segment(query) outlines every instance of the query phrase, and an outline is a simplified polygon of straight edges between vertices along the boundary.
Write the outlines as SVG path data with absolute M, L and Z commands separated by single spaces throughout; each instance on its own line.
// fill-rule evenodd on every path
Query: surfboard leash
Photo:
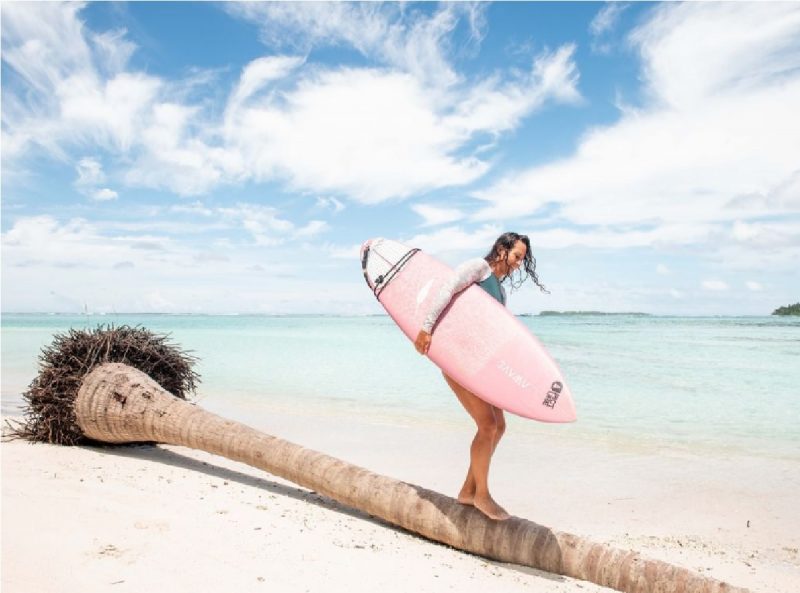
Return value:
M 370 247 L 367 247 L 364 251 L 362 258 L 362 269 L 365 280 L 373 292 L 374 296 L 378 299 L 383 290 L 389 285 L 391 281 L 400 271 L 403 267 L 420 249 L 418 248 L 413 248 L 408 251 L 394 264 L 384 273 L 375 278 L 375 284 L 370 284 L 367 268 L 367 261 L 369 257 Z

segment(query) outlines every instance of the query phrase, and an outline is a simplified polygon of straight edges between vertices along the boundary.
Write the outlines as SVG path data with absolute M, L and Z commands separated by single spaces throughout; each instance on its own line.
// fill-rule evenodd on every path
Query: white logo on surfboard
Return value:
M 520 373 L 516 372 L 505 360 L 499 360 L 498 367 L 504 374 L 508 376 L 510 380 L 521 387 L 521 388 L 526 389 L 530 386 L 530 382 L 526 380 L 524 376 Z
M 417 295 L 416 300 L 417 307 L 419 307 L 427 296 L 430 289 L 434 282 L 434 279 L 430 279 L 426 284 L 422 286 Z

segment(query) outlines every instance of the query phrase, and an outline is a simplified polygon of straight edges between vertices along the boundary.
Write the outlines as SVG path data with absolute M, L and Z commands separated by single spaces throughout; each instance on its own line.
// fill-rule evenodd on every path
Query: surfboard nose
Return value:
M 577 420 L 577 414 L 574 400 L 572 396 L 571 390 L 561 375 L 560 370 L 556 367 L 556 371 L 558 375 L 557 380 L 552 383 L 548 396 L 544 401 L 552 401 L 552 415 L 549 421 L 561 423 L 573 422 Z
M 568 386 L 564 383 L 564 391 L 562 392 L 565 397 L 564 405 L 560 413 L 562 419 L 561 422 L 575 422 L 577 419 L 577 413 L 574 399 Z
M 369 249 L 370 245 L 373 243 L 374 239 L 368 239 L 362 243 L 360 250 L 360 258 L 363 262 L 365 252 Z
M 374 237 L 373 239 L 369 239 L 363 242 L 360 249 L 360 258 L 362 265 L 362 271 L 365 280 L 370 289 L 374 289 L 373 281 L 370 273 L 368 270 L 368 257 L 370 248 L 375 241 Z

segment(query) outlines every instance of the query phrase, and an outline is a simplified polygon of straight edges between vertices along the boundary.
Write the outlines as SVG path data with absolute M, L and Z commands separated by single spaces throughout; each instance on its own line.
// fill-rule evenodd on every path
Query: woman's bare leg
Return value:
M 476 481 L 472 469 L 472 465 L 468 469 L 465 481 L 458 496 L 458 500 L 463 504 L 473 505 L 476 489 Z M 493 406 L 498 423 L 492 449 L 492 456 L 505 431 L 505 422 L 503 410 Z
M 470 447 L 470 465 L 466 479 L 458 498 L 461 503 L 473 505 L 489 517 L 498 520 L 509 519 L 508 513 L 493 500 L 488 490 L 488 473 L 492 455 L 505 429 L 505 421 L 502 411 L 482 400 L 445 375 L 445 379 L 477 426 L 477 432 Z

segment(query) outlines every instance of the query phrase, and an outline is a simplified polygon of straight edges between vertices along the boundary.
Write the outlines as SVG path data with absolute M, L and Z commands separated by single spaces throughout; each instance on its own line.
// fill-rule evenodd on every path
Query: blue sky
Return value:
M 484 254 L 497 234 L 510 229 L 530 235 L 548 296 L 526 286 L 510 298 L 515 313 L 561 310 L 639 311 L 657 314 L 765 314 L 800 297 L 800 3 L 365 3 L 2 3 L 2 310 L 74 312 L 335 313 L 380 313 L 360 274 L 358 247 L 367 237 L 384 236 L 408 242 L 452 263 Z

